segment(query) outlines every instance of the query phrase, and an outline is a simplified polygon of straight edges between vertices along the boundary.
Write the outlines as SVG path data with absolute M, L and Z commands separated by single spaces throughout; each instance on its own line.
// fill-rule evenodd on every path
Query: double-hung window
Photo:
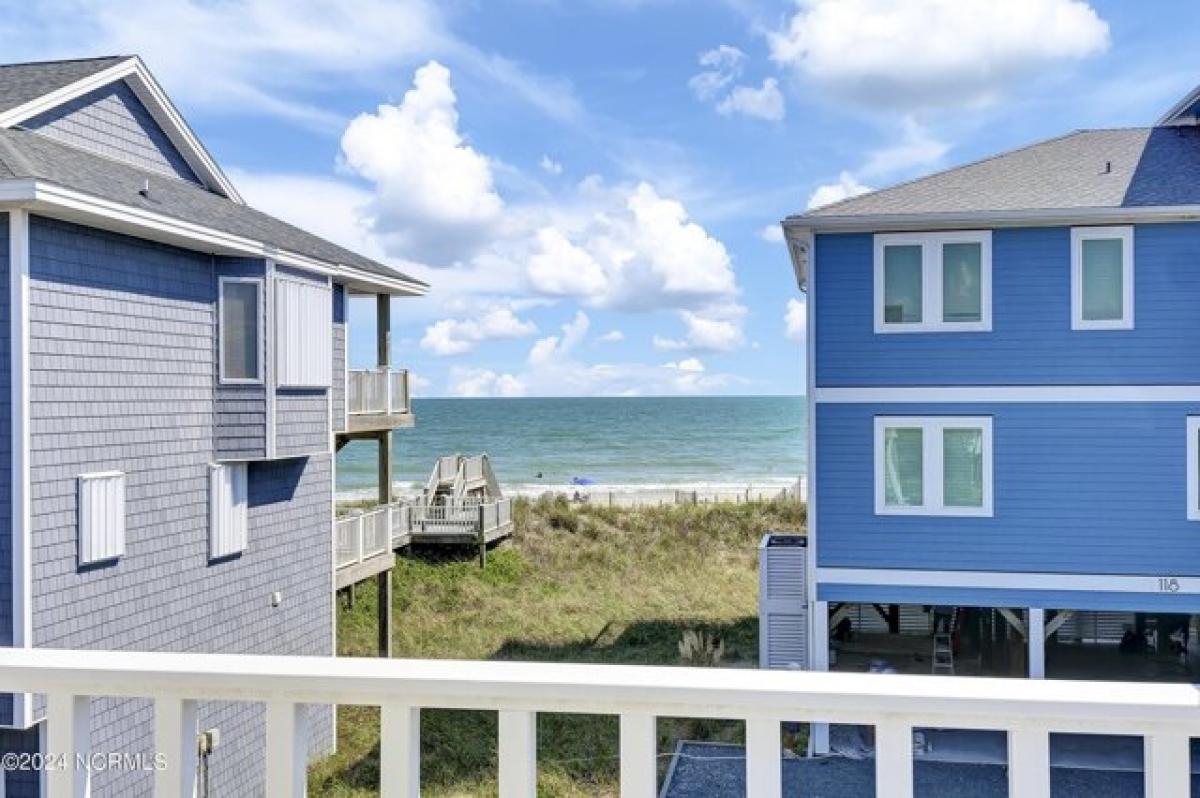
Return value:
M 263 376 L 260 337 L 261 331 L 260 323 L 262 280 L 257 278 L 221 277 L 219 281 L 219 357 L 220 379 L 222 383 L 258 383 L 263 381 Z
M 875 333 L 920 332 L 986 331 L 991 330 L 991 231 L 956 231 L 952 232 L 909 234 L 877 234 L 874 243 Z
M 990 417 L 894 417 L 876 417 L 874 430 L 875 500 L 876 515 L 893 515 L 992 516 L 992 421 Z
M 1071 232 L 1071 301 L 1073 330 L 1113 330 L 1132 329 L 1134 325 L 1133 305 L 1134 297 L 1133 228 L 1129 226 L 1073 228 Z

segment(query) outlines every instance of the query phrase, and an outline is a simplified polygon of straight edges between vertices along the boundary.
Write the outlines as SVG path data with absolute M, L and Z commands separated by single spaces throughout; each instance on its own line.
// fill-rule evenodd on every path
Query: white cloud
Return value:
M 688 84 L 690 89 L 697 98 L 703 101 L 713 100 L 734 80 L 741 75 L 746 57 L 742 51 L 734 46 L 722 44 L 715 48 L 701 53 L 697 61 L 705 69 L 691 78 Z
M 557 176 L 562 174 L 563 168 L 561 163 L 552 159 L 547 155 L 543 155 L 539 163 L 542 170 L 551 175 Z
M 428 326 L 420 342 L 421 348 L 438 356 L 458 355 L 473 351 L 479 344 L 487 341 L 519 338 L 536 333 L 536 326 L 530 321 L 520 319 L 509 307 L 494 307 L 485 311 L 477 318 L 440 320 Z
M 836 183 L 826 184 L 819 186 L 810 197 L 807 206 L 809 210 L 821 207 L 874 190 L 858 182 L 852 173 L 842 171 Z
M 577 311 L 575 317 L 570 321 L 562 325 L 562 334 L 549 336 L 540 339 L 533 345 L 528 356 L 528 361 L 531 366 L 538 367 L 543 367 L 566 358 L 572 351 L 584 338 L 590 326 L 590 321 L 587 315 L 581 311 Z
M 598 341 L 606 343 L 618 343 L 625 340 L 625 335 L 620 329 L 614 329 L 599 336 Z
M 704 69 L 690 79 L 688 84 L 694 96 L 701 101 L 713 103 L 718 113 L 725 116 L 737 113 L 776 122 L 784 118 L 785 112 L 784 98 L 775 78 L 766 78 L 760 87 L 732 84 L 742 76 L 747 56 L 739 48 L 723 44 L 700 54 L 698 62 Z
M 770 121 L 781 121 L 785 115 L 785 107 L 784 98 L 778 86 L 778 81 L 774 78 L 766 78 L 759 89 L 748 86 L 737 86 L 723 99 L 716 106 L 718 113 L 725 115 L 737 113 Z
M 544 294 L 555 296 L 601 296 L 608 288 L 609 282 L 604 270 L 586 250 L 571 243 L 561 231 L 554 227 L 545 227 L 536 232 L 537 245 L 529 259 L 527 274 L 534 289 Z
M 786 335 L 789 339 L 796 341 L 803 341 L 806 335 L 807 325 L 807 303 L 796 299 L 789 299 L 786 306 L 786 310 L 784 319 L 785 323 Z
M 943 158 L 949 149 L 949 145 L 935 138 L 912 117 L 908 116 L 902 120 L 903 135 L 900 141 L 869 153 L 866 161 L 857 173 L 867 178 L 885 176 L 935 164 Z
M 724 303 L 710 306 L 697 311 L 684 310 L 678 313 L 687 332 L 683 340 L 656 335 L 652 339 L 653 346 L 661 351 L 729 352 L 741 347 L 745 342 L 741 321 L 747 309 L 735 303 Z
M 783 243 L 784 237 L 782 226 L 777 223 L 765 225 L 759 232 L 759 237 L 763 240 L 769 243 Z
M 466 143 L 458 130 L 458 115 L 449 70 L 434 60 L 417 70 L 413 86 L 398 105 L 380 105 L 375 114 L 363 113 L 352 121 L 342 137 L 342 154 L 349 169 L 373 183 L 375 198 L 371 208 L 373 228 L 393 255 L 424 261 L 435 266 L 449 266 L 475 253 L 485 241 L 505 206 L 495 190 L 490 161 Z
M 449 392 L 452 396 L 467 397 L 486 397 L 493 396 L 512 397 L 526 395 L 526 386 L 520 378 L 512 374 L 496 372 L 488 369 L 457 367 L 451 370 L 449 381 Z
M 784 27 L 768 36 L 772 58 L 842 98 L 874 108 L 917 108 L 952 107 L 990 102 L 1015 80 L 1038 74 L 1057 62 L 1081 59 L 1106 50 L 1109 43 L 1109 26 L 1085 0 L 904 0 L 797 0 L 798 9 Z
M 668 368 L 686 372 L 701 373 L 705 371 L 703 363 L 697 358 L 689 358 L 676 362 L 669 362 L 664 364 L 664 368 Z
M 410 371 L 408 376 L 408 380 L 411 393 L 415 396 L 421 396 L 426 395 L 429 390 L 432 386 L 432 381 L 415 373 Z

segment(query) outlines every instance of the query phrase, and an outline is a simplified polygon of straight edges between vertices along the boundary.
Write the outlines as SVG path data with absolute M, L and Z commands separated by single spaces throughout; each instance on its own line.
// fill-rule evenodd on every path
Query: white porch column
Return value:
M 815 601 L 810 604 L 809 621 L 809 648 L 810 654 L 809 671 L 829 671 L 829 614 L 828 601 Z M 825 723 L 812 723 L 810 731 L 810 752 L 815 755 L 829 754 L 829 725 Z
M 1029 671 L 1029 678 L 1038 679 L 1045 679 L 1045 612 L 1044 608 L 1028 608 L 1027 636 Z

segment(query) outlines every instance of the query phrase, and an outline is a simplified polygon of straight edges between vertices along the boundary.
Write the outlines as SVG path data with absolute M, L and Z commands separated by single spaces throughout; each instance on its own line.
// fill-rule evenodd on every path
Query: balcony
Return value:
M 347 373 L 347 409 L 349 433 L 380 431 L 411 426 L 413 422 L 408 370 L 388 367 L 379 367 L 371 369 L 350 369 Z
M 1047 798 L 1050 794 L 1049 737 L 1051 731 L 1143 736 L 1146 796 L 1157 798 L 1189 795 L 1189 738 L 1200 734 L 1200 697 L 1192 685 L 1025 680 L 695 668 L 458 661 L 396 660 L 91 651 L 84 657 L 73 651 L 45 649 L 0 649 L 0 682 L 6 689 L 47 694 L 47 751 L 89 754 L 90 696 L 149 698 L 154 702 L 154 750 L 166 754 L 165 768 L 155 772 L 155 796 L 191 796 L 197 767 L 196 712 L 197 700 L 260 701 L 266 709 L 265 793 L 270 796 L 302 796 L 305 789 L 305 740 L 300 704 L 344 704 L 381 706 L 380 795 L 417 796 L 420 777 L 420 712 L 424 707 L 499 711 L 498 756 L 500 798 L 531 798 L 537 794 L 537 713 L 586 713 L 619 716 L 621 797 L 651 798 L 657 794 L 656 717 L 722 718 L 745 721 L 747 794 L 756 798 L 779 798 L 783 794 L 781 722 L 802 720 L 875 726 L 875 793 L 886 798 L 912 798 L 914 791 L 913 729 L 918 727 L 983 728 L 1007 731 L 1008 795 L 1023 798 Z M 48 772 L 49 798 L 85 796 L 89 785 L 79 772 L 66 767 Z

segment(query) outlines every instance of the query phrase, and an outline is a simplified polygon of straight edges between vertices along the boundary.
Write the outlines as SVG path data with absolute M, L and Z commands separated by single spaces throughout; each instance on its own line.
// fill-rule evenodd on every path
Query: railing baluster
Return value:
M 391 702 L 381 705 L 381 740 L 380 744 L 381 798 L 419 798 L 420 790 L 420 710 L 401 703 Z
M 193 798 L 196 786 L 198 743 L 197 705 L 195 701 L 170 698 L 158 698 L 154 704 L 154 751 L 165 756 L 164 768 L 155 771 L 155 798 Z
M 650 714 L 621 714 L 619 747 L 620 765 L 620 798 L 653 798 L 657 793 L 657 772 L 656 759 L 657 749 L 656 718 Z
M 1146 798 L 1187 798 L 1191 793 L 1190 740 L 1185 733 L 1157 733 L 1146 735 L 1144 739 L 1144 778 Z
M 534 798 L 536 794 L 536 713 L 525 711 L 500 711 L 498 735 L 499 770 L 499 798 Z
M 302 798 L 306 791 L 307 746 L 307 732 L 303 706 L 284 700 L 266 702 L 266 795 L 273 796 Z
M 90 753 L 90 697 L 53 693 L 47 698 L 48 747 L 46 753 L 54 756 L 54 767 L 47 772 L 48 798 L 84 798 L 90 794 L 91 788 L 90 770 L 85 767 L 77 767 L 77 755 L 87 757 Z
M 780 722 L 775 719 L 751 718 L 746 721 L 746 775 L 747 795 L 765 798 L 780 798 L 782 794 L 782 755 Z
M 1049 734 L 1047 729 L 1036 727 L 1025 727 L 1008 731 L 1008 793 L 1011 798 L 1050 798 Z
M 913 798 L 914 789 L 913 782 L 912 727 L 911 723 L 890 719 L 876 723 L 876 797 L 881 798 Z

